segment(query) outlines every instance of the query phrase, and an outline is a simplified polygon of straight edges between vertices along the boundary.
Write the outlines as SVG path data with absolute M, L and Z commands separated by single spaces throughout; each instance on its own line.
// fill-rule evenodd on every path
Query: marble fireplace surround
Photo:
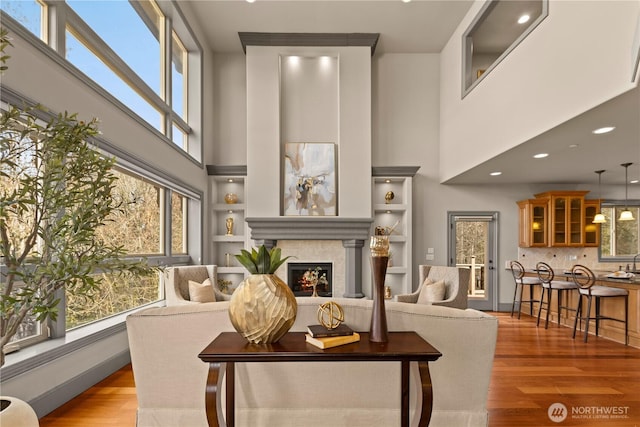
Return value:
M 305 241 L 321 241 L 334 240 L 341 241 L 345 251 L 345 263 L 344 292 L 343 297 L 352 298 L 360 298 L 364 297 L 362 290 L 362 249 L 369 240 L 373 218 L 316 217 L 248 217 L 246 221 L 250 229 L 251 238 L 258 247 L 263 244 L 269 249 L 275 247 L 282 240 Z

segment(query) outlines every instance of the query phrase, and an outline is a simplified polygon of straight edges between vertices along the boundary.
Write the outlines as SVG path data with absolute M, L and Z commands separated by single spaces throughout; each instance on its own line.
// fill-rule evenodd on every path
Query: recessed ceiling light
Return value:
M 615 127 L 609 126 L 605 127 L 603 127 L 596 129 L 591 132 L 594 134 L 604 134 L 612 131 L 616 128 Z
M 530 17 L 529 15 L 525 14 L 520 17 L 517 22 L 520 24 L 523 24 L 529 21 Z
M 632 180 L 629 182 L 632 184 L 638 184 L 636 183 L 640 182 L 640 180 L 636 179 Z
M 257 0 L 247 0 L 245 1 L 249 3 L 253 3 Z
M 402 2 L 407 3 L 411 2 L 411 0 L 402 0 Z
M 579 145 L 577 144 L 571 144 L 570 143 L 569 148 L 578 148 Z
M 549 156 L 549 154 L 547 153 L 538 153 L 533 156 L 534 158 L 539 159 L 544 158 Z
M 495 172 L 491 172 L 490 175 L 493 176 L 498 176 L 502 174 L 502 172 L 496 171 Z

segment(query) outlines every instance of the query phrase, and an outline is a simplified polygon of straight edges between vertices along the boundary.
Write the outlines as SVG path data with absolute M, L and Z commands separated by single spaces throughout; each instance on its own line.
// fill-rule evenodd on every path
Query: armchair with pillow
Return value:
M 217 265 L 190 265 L 186 266 L 180 266 L 170 267 L 165 270 L 163 277 L 166 302 L 167 306 L 230 300 L 231 296 L 223 293 L 219 290 L 217 282 Z
M 411 303 L 439 305 L 462 309 L 467 309 L 468 290 L 468 286 L 470 278 L 470 270 L 466 268 L 442 266 L 419 265 L 419 286 L 417 290 L 411 294 L 397 295 L 397 301 Z

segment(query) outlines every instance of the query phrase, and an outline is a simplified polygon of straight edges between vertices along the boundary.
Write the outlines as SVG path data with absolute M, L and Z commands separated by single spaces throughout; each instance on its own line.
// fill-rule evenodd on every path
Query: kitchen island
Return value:
M 593 271 L 596 276 L 596 285 L 615 287 L 629 290 L 628 309 L 628 344 L 640 349 L 640 274 L 636 274 L 632 279 L 606 277 L 612 275 L 611 271 Z M 557 327 L 558 323 L 568 328 L 567 335 L 571 338 L 575 317 L 575 309 L 578 303 L 578 291 L 563 292 L 563 300 L 561 305 L 571 307 L 573 311 L 562 310 L 562 317 L 558 320 L 556 293 L 553 293 L 553 299 L 549 319 L 549 327 Z M 599 329 L 599 336 L 619 342 L 624 344 L 624 323 L 601 319 Z M 600 315 L 624 319 L 624 303 L 622 298 L 602 299 Z M 569 271 L 556 270 L 555 279 L 560 280 L 571 281 L 572 277 Z M 520 309 L 523 314 L 529 314 L 530 303 L 523 303 Z M 532 270 L 526 270 L 525 276 L 537 277 L 537 273 Z M 535 290 L 534 299 L 540 299 L 541 288 Z M 591 335 L 596 334 L 593 320 L 589 330 Z M 538 311 L 538 305 L 534 303 L 534 316 Z M 578 339 L 580 334 L 576 332 L 576 342 L 582 342 L 582 339 Z M 578 326 L 583 333 L 585 324 Z M 544 322 L 540 321 L 540 327 L 544 327 Z M 544 309 L 541 317 L 545 316 Z M 592 307 L 593 314 L 596 307 Z

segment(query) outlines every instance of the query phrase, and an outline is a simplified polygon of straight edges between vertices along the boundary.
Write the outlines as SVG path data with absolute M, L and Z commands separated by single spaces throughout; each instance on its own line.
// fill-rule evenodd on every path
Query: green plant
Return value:
M 268 251 L 264 245 L 261 245 L 258 249 L 252 248 L 251 252 L 242 249 L 240 254 L 233 255 L 251 274 L 274 274 L 277 269 L 288 259 L 292 257 L 290 256 L 281 259 L 281 249 L 276 247 Z
M 91 298 L 102 284 L 102 273 L 139 277 L 158 271 L 142 261 L 134 262 L 125 258 L 126 252 L 122 246 L 105 243 L 96 232 L 103 224 L 113 220 L 113 214 L 119 210 L 119 203 L 111 196 L 117 178 L 110 172 L 115 160 L 102 156 L 90 142 L 92 137 L 98 134 L 97 121 L 82 122 L 75 114 L 62 113 L 44 123 L 38 118 L 41 107 L 18 108 L 10 104 L 0 116 L 0 264 L 4 264 L 4 270 L 0 275 L 1 293 L 0 308 L 0 350 L 9 342 L 26 319 L 34 317 L 39 322 L 56 318 L 61 289 L 69 295 Z M 0 49 L 10 46 L 6 31 L 0 31 Z M 0 365 L 4 365 L 4 353 L 0 351 Z M 3 64 L 7 57 L 0 55 Z

